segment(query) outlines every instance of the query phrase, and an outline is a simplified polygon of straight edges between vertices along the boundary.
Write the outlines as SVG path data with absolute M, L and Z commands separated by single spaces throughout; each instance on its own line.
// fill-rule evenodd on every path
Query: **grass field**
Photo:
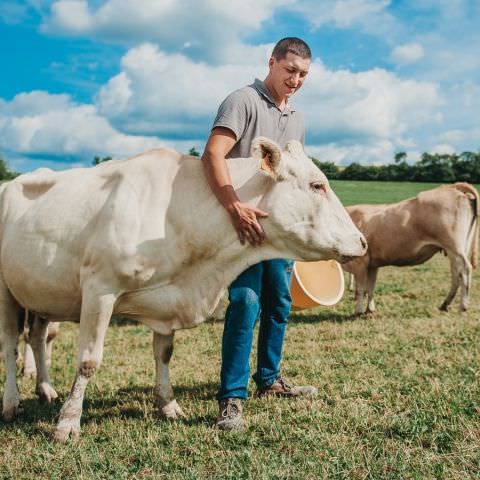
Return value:
M 425 183 L 399 182 L 359 181 L 350 181 L 334 180 L 330 182 L 332 187 L 342 201 L 346 206 L 361 203 L 391 203 L 400 201 L 414 196 L 421 191 L 431 189 L 439 186 L 439 184 Z
M 353 301 L 349 294 L 336 307 L 296 313 L 291 316 L 285 344 L 283 372 L 292 382 L 318 385 L 319 397 L 294 401 L 249 399 L 246 405 L 247 430 L 237 433 L 221 433 L 212 426 L 217 412 L 216 393 L 220 363 L 221 321 L 210 321 L 193 330 L 178 332 L 171 367 L 172 379 L 177 398 L 188 418 L 173 424 L 156 418 L 152 400 L 154 369 L 150 330 L 134 324 L 114 321 L 107 335 L 104 364 L 88 387 L 82 420 L 82 436 L 77 444 L 55 445 L 49 437 L 61 404 L 41 405 L 34 396 L 34 381 L 18 378 L 26 413 L 11 426 L 0 422 L 0 479 L 128 479 L 132 478 L 199 479 L 469 479 L 480 478 L 480 275 L 474 275 L 470 312 L 459 315 L 456 300 L 451 313 L 439 313 L 438 308 L 449 286 L 449 271 L 446 259 L 438 255 L 428 263 L 412 268 L 386 268 L 380 271 L 376 296 L 378 313 L 361 319 L 352 317 Z M 335 182 L 334 188 L 346 203 L 401 200 L 426 187 L 413 184 L 378 184 L 362 182 Z M 53 378 L 62 402 L 67 396 L 73 379 L 77 325 L 64 324 L 54 350 Z M 0 376 L 3 390 L 4 371 L 1 365 Z

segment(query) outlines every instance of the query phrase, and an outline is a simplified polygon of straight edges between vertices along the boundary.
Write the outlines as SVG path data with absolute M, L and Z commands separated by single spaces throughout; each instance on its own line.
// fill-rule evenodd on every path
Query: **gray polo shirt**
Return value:
M 227 158 L 245 158 L 251 156 L 250 150 L 252 140 L 258 136 L 264 136 L 278 143 L 282 149 L 289 140 L 297 140 L 304 144 L 305 133 L 303 115 L 287 102 L 283 112 L 279 110 L 262 80 L 255 79 L 254 83 L 231 93 L 222 103 L 219 108 L 212 127 L 225 127 L 229 129 L 235 134 L 237 141 L 232 150 L 228 153 Z

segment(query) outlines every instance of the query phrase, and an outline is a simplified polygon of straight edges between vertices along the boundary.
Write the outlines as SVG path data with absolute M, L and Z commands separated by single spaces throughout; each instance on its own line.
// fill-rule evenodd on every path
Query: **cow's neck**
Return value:
M 185 228 L 184 236 L 187 248 L 192 238 L 197 238 L 200 249 L 195 249 L 195 256 L 183 258 L 182 265 L 174 279 L 164 282 L 153 281 L 144 287 L 128 293 L 118 312 L 128 316 L 145 318 L 151 316 L 151 321 L 144 321 L 150 326 L 159 331 L 165 332 L 169 329 L 188 328 L 196 325 L 212 314 L 225 288 L 229 286 L 236 277 L 250 266 L 264 260 L 282 257 L 286 254 L 275 249 L 267 239 L 260 248 L 241 244 L 227 214 L 213 195 L 207 184 L 198 190 L 205 193 L 183 203 L 185 211 L 204 212 L 204 215 L 190 215 L 191 221 Z M 241 200 L 253 205 L 258 205 L 267 191 L 272 187 L 272 182 L 268 175 L 259 172 L 259 162 L 252 159 L 229 159 L 229 168 L 235 188 Z M 200 168 L 198 164 L 191 164 L 193 168 Z M 148 312 L 137 316 L 136 312 Z M 210 229 L 206 229 L 206 224 L 211 225 Z M 179 192 L 184 186 L 179 184 Z M 204 175 L 199 169 L 198 174 Z
M 237 276 L 251 266 L 261 261 L 285 256 L 285 252 L 280 252 L 272 246 L 268 239 L 259 248 L 241 244 L 236 233 L 222 207 L 215 201 L 219 216 L 222 220 L 215 230 L 217 234 L 216 243 L 218 247 L 214 255 L 210 258 L 202 259 L 186 269 L 182 276 L 184 285 L 188 283 L 191 291 L 195 291 L 198 296 L 197 301 L 201 304 L 203 315 L 210 315 L 218 303 L 220 292 L 234 281 Z M 267 192 L 273 185 L 271 178 L 260 170 L 260 162 L 252 157 L 242 159 L 228 159 L 228 166 L 234 187 L 241 200 L 251 205 L 258 206 Z

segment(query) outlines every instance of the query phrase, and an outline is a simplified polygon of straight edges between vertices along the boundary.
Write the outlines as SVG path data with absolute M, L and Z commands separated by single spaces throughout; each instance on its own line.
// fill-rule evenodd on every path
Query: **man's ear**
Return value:
M 251 147 L 251 152 L 252 156 L 261 162 L 261 169 L 267 173 L 276 180 L 278 180 L 280 176 L 279 174 L 282 155 L 280 147 L 273 141 L 265 137 L 258 137 L 253 140 Z

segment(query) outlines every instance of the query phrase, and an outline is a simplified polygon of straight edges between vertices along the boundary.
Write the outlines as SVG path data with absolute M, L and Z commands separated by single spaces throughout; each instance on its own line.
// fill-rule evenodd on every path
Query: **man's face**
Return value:
M 273 88 L 274 88 L 277 95 L 282 98 L 288 98 L 300 88 L 303 84 L 310 68 L 311 60 L 309 59 L 305 59 L 290 52 L 288 52 L 285 58 L 277 61 L 274 57 L 270 57 L 269 64 L 270 76 Z

